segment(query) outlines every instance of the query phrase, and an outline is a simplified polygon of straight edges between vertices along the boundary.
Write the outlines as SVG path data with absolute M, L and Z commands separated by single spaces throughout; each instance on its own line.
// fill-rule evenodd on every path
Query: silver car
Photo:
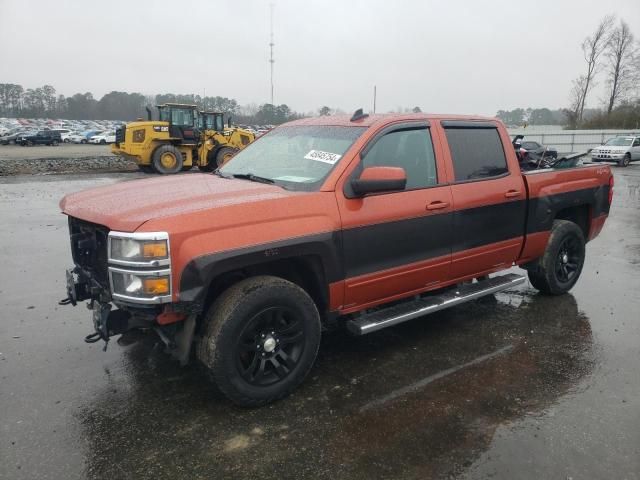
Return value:
M 602 145 L 591 150 L 591 159 L 595 162 L 617 162 L 619 166 L 627 167 L 631 161 L 636 161 L 640 160 L 640 136 L 620 136 L 609 139 Z

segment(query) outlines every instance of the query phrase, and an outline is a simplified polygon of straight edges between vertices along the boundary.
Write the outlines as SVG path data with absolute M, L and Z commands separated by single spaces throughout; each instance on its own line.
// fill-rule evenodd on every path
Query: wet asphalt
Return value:
M 324 337 L 318 360 L 308 379 L 289 399 L 255 410 L 238 409 L 223 398 L 196 367 L 179 368 L 151 339 L 123 348 L 113 340 L 105 354 L 99 344 L 87 345 L 81 339 L 92 330 L 89 310 L 56 305 L 64 295 L 64 270 L 71 265 L 66 219 L 58 213 L 58 200 L 64 193 L 135 178 L 140 174 L 120 174 L 0 178 L 0 479 L 258 478 L 263 479 L 407 478 L 640 479 L 640 163 L 625 169 L 614 168 L 616 182 L 613 208 L 602 235 L 587 246 L 587 260 L 581 279 L 571 293 L 560 297 L 542 297 L 529 285 L 359 338 L 338 330 Z

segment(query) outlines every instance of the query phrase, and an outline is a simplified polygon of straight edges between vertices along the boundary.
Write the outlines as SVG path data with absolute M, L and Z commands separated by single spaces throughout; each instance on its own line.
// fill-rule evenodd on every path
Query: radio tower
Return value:
M 275 61 L 273 57 L 274 38 L 273 31 L 273 19 L 274 5 L 273 2 L 270 6 L 270 44 L 269 42 L 270 50 L 270 61 L 269 59 L 270 67 L 270 74 L 271 96 L 271 104 L 274 105 L 274 94 L 273 73 L 274 65 Z

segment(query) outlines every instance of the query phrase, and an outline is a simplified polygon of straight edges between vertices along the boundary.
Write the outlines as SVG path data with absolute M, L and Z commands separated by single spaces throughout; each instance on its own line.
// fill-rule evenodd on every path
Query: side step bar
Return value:
M 425 315 L 451 307 L 510 288 L 525 282 L 525 277 L 515 274 L 507 274 L 503 276 L 491 278 L 474 283 L 454 287 L 438 295 L 428 296 L 398 304 L 360 316 L 347 322 L 347 328 L 352 334 L 363 335 Z

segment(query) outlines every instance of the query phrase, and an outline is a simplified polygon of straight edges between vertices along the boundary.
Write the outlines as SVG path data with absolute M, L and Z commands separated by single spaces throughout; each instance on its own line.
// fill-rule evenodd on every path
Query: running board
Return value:
M 398 304 L 360 316 L 347 322 L 347 328 L 352 334 L 363 335 L 431 313 L 451 307 L 510 288 L 525 282 L 525 277 L 515 274 L 507 274 L 502 276 L 482 280 L 476 283 L 465 284 L 450 289 L 438 295 L 428 296 Z

